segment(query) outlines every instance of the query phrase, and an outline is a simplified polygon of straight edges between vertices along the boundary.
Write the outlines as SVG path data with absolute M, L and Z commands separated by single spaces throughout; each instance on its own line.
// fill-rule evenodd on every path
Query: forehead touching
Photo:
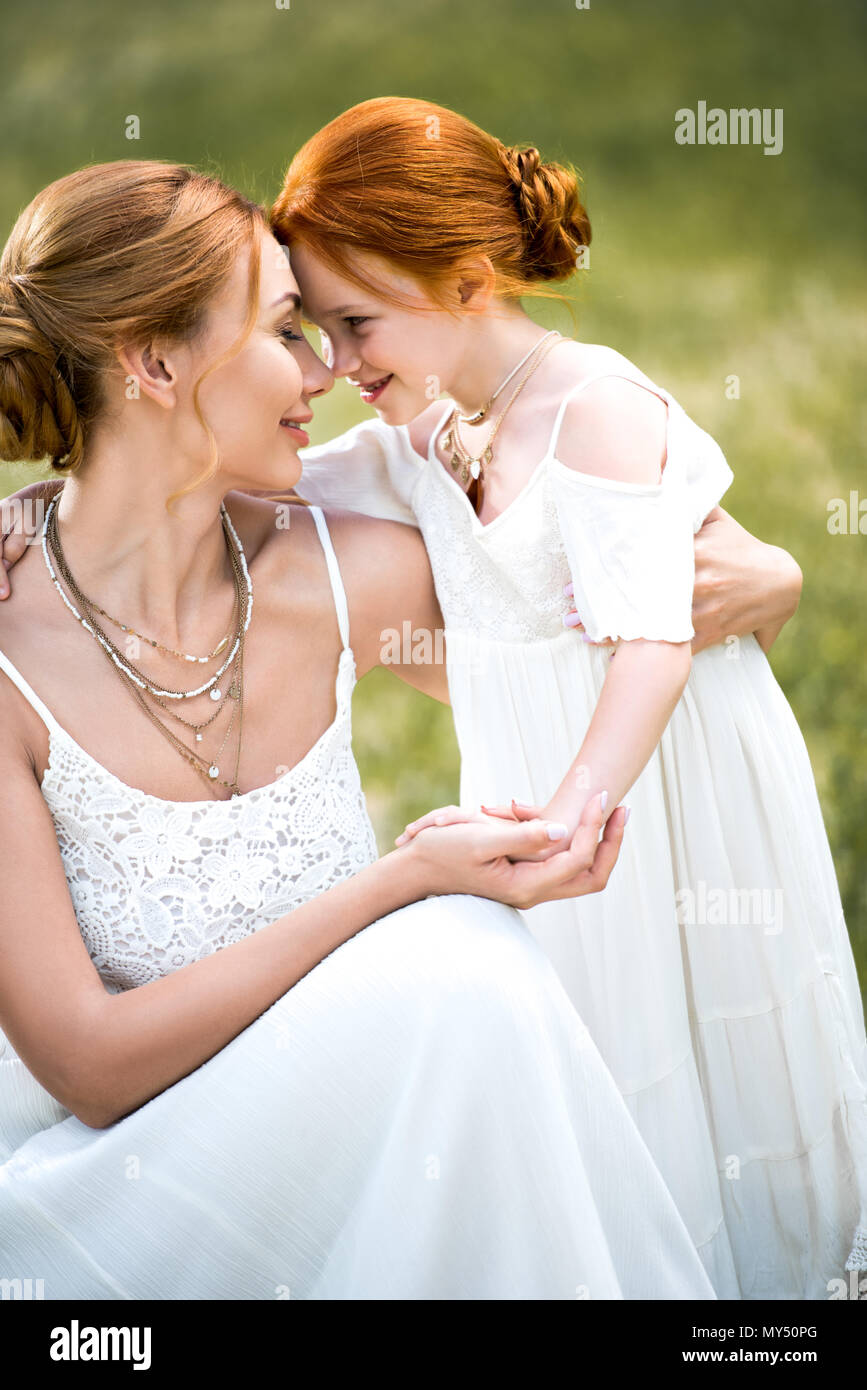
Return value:
M 264 232 L 260 236 L 259 298 L 258 311 L 259 320 L 277 323 L 291 315 L 292 311 L 300 305 L 300 292 L 285 252 L 273 236 Z M 211 331 L 218 333 L 238 325 L 246 318 L 249 288 L 251 259 L 249 247 L 245 247 L 238 256 L 226 283 L 211 300 L 209 314 Z
M 287 249 L 278 242 L 270 233 L 263 231 L 261 238 L 260 281 L 260 310 L 264 315 L 280 317 L 300 308 L 300 290 L 289 261 Z
M 304 317 L 322 327 L 344 316 L 388 310 L 393 312 L 401 307 L 345 277 L 322 261 L 309 247 L 295 243 L 291 250 L 290 259 L 302 298 Z M 356 252 L 355 259 L 359 272 L 390 293 L 395 291 L 424 307 L 427 302 L 421 287 L 408 277 L 397 272 L 385 261 L 366 252 Z

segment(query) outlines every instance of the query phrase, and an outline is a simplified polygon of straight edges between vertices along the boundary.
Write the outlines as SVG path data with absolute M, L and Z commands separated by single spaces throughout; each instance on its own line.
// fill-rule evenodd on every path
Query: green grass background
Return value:
M 865 337 L 864 64 L 867 10 L 858 0 L 794 6 L 787 0 L 728 0 L 594 0 L 583 10 L 569 0 L 295 0 L 284 10 L 269 0 L 154 0 L 146 7 L 118 7 L 112 0 L 48 1 L 36 5 L 2 4 L 0 210 L 5 228 L 40 187 L 83 163 L 130 157 L 172 158 L 212 169 L 260 200 L 274 196 L 293 150 L 318 127 L 355 101 L 386 94 L 414 95 L 453 106 L 510 143 L 535 143 L 547 158 L 567 158 L 581 168 L 594 232 L 590 268 L 573 287 L 581 338 L 617 347 L 668 389 L 723 446 L 736 475 L 725 504 L 750 530 L 793 551 L 806 576 L 801 609 L 772 650 L 772 665 L 796 712 L 811 752 L 861 975 L 867 985 L 867 749 L 867 628 L 863 601 L 867 536 L 828 534 L 827 502 L 856 488 L 867 497 L 863 376 Z M 364 679 L 355 698 L 356 748 L 380 844 L 385 850 L 406 819 L 456 796 L 457 759 L 449 712 L 380 671 Z M 674 112 L 701 100 L 710 106 L 784 108 L 784 150 L 775 158 L 757 147 L 679 146 L 674 141 Z M 366 413 L 342 384 L 318 407 L 315 440 L 326 439 Z M 0 494 L 38 476 L 36 470 L 0 464 Z M 540 321 L 573 332 L 562 307 L 540 306 Z M 142 121 L 139 141 L 125 139 L 125 119 L 133 113 Z M 726 399 L 725 380 L 732 373 L 740 378 L 740 400 Z

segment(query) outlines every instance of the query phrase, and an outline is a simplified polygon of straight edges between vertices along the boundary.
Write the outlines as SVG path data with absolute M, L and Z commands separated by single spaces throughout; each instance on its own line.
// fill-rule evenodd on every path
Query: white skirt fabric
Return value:
M 524 914 L 601 1053 L 675 1198 L 720 1298 L 824 1299 L 830 1280 L 867 1265 L 867 1042 L 857 977 L 807 749 L 794 716 L 755 637 L 701 652 L 659 747 L 627 796 L 632 813 L 617 866 L 604 893 L 536 907 Z M 531 644 L 495 642 L 464 631 L 448 631 L 449 678 L 462 758 L 461 803 L 546 802 L 563 781 L 564 748 L 580 748 L 607 670 L 608 650 L 587 646 L 570 633 Z
M 681 1217 L 586 1029 L 519 913 L 487 900 L 454 896 L 428 899 L 378 921 L 344 943 L 207 1063 L 107 1130 L 92 1130 L 71 1115 L 26 1139 L 0 1167 L 0 1278 L 42 1279 L 46 1299 L 713 1299 L 715 1295 Z

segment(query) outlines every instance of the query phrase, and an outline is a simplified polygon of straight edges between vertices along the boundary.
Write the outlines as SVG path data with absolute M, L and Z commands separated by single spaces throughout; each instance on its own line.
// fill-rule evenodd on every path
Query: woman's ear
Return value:
M 135 399 L 145 394 L 165 409 L 173 408 L 177 402 L 176 390 L 178 378 L 177 366 L 172 353 L 155 343 L 143 346 L 123 345 L 117 349 L 117 358 L 125 377 L 125 393 L 128 399 Z
M 481 312 L 487 308 L 495 292 L 496 276 L 490 257 L 483 256 L 475 258 L 461 267 L 458 278 L 457 290 L 462 309 Z

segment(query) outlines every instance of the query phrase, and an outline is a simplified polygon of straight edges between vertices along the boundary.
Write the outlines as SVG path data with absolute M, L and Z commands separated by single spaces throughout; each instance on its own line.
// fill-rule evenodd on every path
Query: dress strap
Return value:
M 6 656 L 0 650 L 0 668 L 9 678 L 41 718 L 51 733 L 63 733 L 61 727 L 50 712 L 18 670 Z
M 349 645 L 349 626 L 348 607 L 344 588 L 336 556 L 324 515 L 320 507 L 311 505 L 310 510 L 312 512 L 322 546 L 325 554 L 343 648 L 347 649 Z
M 547 457 L 551 457 L 555 452 L 564 415 L 567 406 L 573 398 L 590 385 L 599 380 L 610 378 L 618 378 L 630 381 L 634 384 L 657 395 L 667 403 L 667 397 L 657 388 L 650 384 L 642 382 L 627 373 L 607 370 L 603 370 L 592 374 L 578 383 L 575 387 L 568 391 L 561 401 L 555 421 L 548 448 Z

